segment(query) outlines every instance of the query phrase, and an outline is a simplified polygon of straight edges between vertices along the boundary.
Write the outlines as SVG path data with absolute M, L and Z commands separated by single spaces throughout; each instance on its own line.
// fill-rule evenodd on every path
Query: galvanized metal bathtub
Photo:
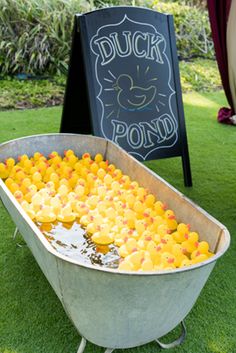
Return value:
M 138 346 L 157 339 L 169 332 L 181 322 L 192 308 L 208 278 L 216 262 L 228 248 L 230 241 L 230 237 L 226 228 L 220 223 L 155 174 L 114 144 L 101 138 L 83 135 L 63 134 L 51 134 L 31 136 L 10 141 L 0 145 L 0 162 L 10 156 L 14 157 L 26 153 L 31 155 L 38 150 L 47 155 L 52 151 L 56 150 L 61 153 L 66 149 L 70 148 L 80 155 L 86 151 L 93 155 L 99 152 L 107 159 L 118 166 L 124 172 L 144 186 L 175 211 L 178 220 L 187 223 L 191 223 L 191 229 L 198 231 L 209 242 L 211 251 L 215 253 L 213 257 L 202 263 L 189 267 L 170 271 L 139 273 L 118 272 L 117 270 L 100 268 L 92 265 L 86 265 L 62 255 L 55 251 L 36 226 L 22 209 L 1 179 L 0 182 L 0 196 L 4 204 L 29 247 L 42 270 L 61 302 L 67 314 L 74 324 L 82 338 L 78 353 L 83 353 L 87 339 L 97 345 L 107 348 L 106 353 L 111 352 L 116 348 L 125 348 Z M 184 330 L 182 336 L 175 344 L 180 343 L 185 335 Z

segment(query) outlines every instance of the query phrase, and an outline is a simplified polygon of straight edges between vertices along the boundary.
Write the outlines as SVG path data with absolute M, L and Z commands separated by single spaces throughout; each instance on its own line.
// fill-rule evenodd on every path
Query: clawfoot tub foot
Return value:
M 16 227 L 15 229 L 12 237 L 14 241 L 16 238 L 17 234 L 19 234 L 19 229 Z M 26 246 L 26 244 L 23 244 L 17 243 L 17 246 L 20 247 Z
M 84 337 L 82 337 L 79 348 L 78 349 L 77 353 L 83 353 L 85 349 L 87 341 L 86 340 Z M 114 349 L 107 348 L 104 353 L 112 353 Z
M 18 232 L 18 228 L 16 227 L 13 234 L 13 241 L 16 237 Z
M 181 334 L 177 339 L 170 343 L 163 343 L 158 339 L 155 340 L 162 349 L 168 349 L 173 348 L 183 343 L 186 337 L 187 332 L 186 327 L 184 321 L 181 321 L 181 326 L 182 330 Z M 87 343 L 86 339 L 82 337 L 77 353 L 83 353 Z M 108 348 L 103 352 L 106 353 L 111 353 L 115 350 L 114 349 Z
M 86 340 L 84 337 L 82 337 L 79 348 L 78 349 L 77 353 L 83 353 L 86 346 L 87 341 Z
M 182 344 L 185 339 L 187 331 L 186 332 L 186 327 L 184 321 L 181 322 L 182 331 L 180 337 L 177 338 L 177 339 L 170 343 L 166 344 L 161 342 L 157 339 L 155 340 L 162 349 L 168 349 L 173 348 L 181 344 Z

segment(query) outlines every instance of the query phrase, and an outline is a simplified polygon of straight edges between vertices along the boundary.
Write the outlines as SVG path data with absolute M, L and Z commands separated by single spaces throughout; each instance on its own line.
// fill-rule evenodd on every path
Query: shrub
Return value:
M 90 3 L 86 1 L 68 0 L 0 0 L 0 68 L 1 72 L 11 74 L 19 72 L 24 72 L 38 74 L 46 71 L 51 73 L 60 72 L 66 69 L 71 39 L 71 35 L 73 23 L 73 14 L 90 9 Z
M 182 2 L 180 3 L 174 2 L 170 3 L 166 3 L 162 1 L 155 0 L 152 5 L 153 8 L 160 12 L 169 13 L 174 16 L 174 20 L 178 52 L 180 59 L 188 59 L 193 57 L 197 57 L 214 58 L 214 49 L 213 42 L 211 37 L 211 33 L 208 15 L 208 12 L 202 8 L 192 5 L 187 5 Z
M 221 89 L 222 87 L 221 81 L 217 64 L 215 61 L 211 60 L 200 59 L 196 59 L 193 61 L 186 61 L 188 62 L 182 61 L 180 63 L 181 87 L 183 92 L 195 91 L 200 92 L 204 92 L 216 90 Z
M 155 1 L 152 3 L 148 0 L 0 0 L 0 73 L 10 75 L 23 72 L 33 74 L 43 74 L 48 73 L 53 74 L 66 73 L 69 57 L 74 14 L 89 11 L 97 7 L 116 5 L 126 5 L 149 6 L 159 11 L 173 13 L 175 22 L 177 41 L 177 45 L 180 58 L 189 58 L 195 56 L 203 55 L 209 58 L 213 56 L 213 47 L 211 39 L 207 13 L 206 11 L 195 6 L 191 6 L 175 2 L 166 3 L 162 1 Z

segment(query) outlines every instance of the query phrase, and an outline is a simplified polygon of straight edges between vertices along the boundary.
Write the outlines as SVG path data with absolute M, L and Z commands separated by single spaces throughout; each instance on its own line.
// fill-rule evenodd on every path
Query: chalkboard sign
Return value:
M 83 15 L 76 15 L 75 20 L 71 57 L 61 127 L 62 132 L 92 133 L 114 141 L 139 160 L 147 160 L 167 157 L 182 156 L 185 184 L 190 187 L 192 183 L 183 108 L 173 21 L 172 15 L 162 14 L 152 10 L 136 7 L 112 7 L 94 11 Z M 82 113 L 82 106 L 85 112 Z

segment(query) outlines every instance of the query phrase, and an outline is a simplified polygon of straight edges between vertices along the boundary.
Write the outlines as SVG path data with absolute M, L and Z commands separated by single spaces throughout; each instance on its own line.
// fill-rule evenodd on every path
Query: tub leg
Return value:
M 160 342 L 157 338 L 156 341 L 160 347 L 164 349 L 168 349 L 173 348 L 181 344 L 182 344 L 185 339 L 187 331 L 186 332 L 186 327 L 184 321 L 181 322 L 182 331 L 180 337 L 176 339 L 176 340 L 168 344 L 167 344 Z
M 13 235 L 13 241 L 15 239 L 18 232 L 18 228 L 16 227 L 14 232 Z
M 84 337 L 82 337 L 79 348 L 78 349 L 77 353 L 83 353 L 86 346 L 87 341 L 86 340 Z M 107 348 L 104 353 L 112 353 L 114 349 Z
M 13 236 L 12 237 L 14 241 L 19 231 L 17 227 L 16 227 L 14 231 Z M 22 244 L 24 245 L 18 243 L 16 244 L 19 248 L 20 247 L 26 246 L 26 244 Z
M 182 344 L 185 339 L 187 331 L 186 332 L 186 327 L 184 321 L 181 321 L 182 332 L 181 333 L 180 337 L 173 341 L 173 342 L 166 344 L 161 342 L 157 339 L 155 340 L 162 349 L 168 349 L 173 348 L 181 344 Z M 77 353 L 83 353 L 86 346 L 87 341 L 86 340 L 83 336 L 82 338 Z M 104 353 L 112 353 L 114 350 L 115 349 L 107 348 Z
M 87 341 L 86 340 L 84 337 L 82 337 L 79 348 L 78 349 L 77 353 L 83 353 L 86 346 Z

